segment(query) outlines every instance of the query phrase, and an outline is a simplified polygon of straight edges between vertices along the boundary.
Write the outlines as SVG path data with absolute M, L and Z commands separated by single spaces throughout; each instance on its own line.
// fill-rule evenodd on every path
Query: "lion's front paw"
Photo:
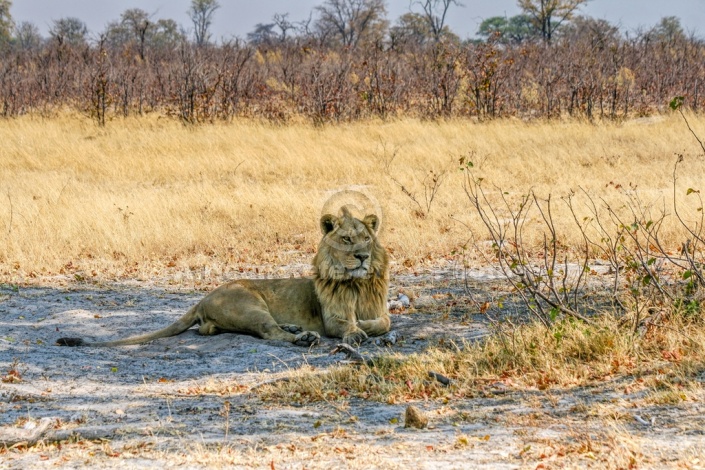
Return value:
M 318 333 L 311 331 L 304 331 L 304 332 L 297 334 L 293 342 L 295 345 L 307 347 L 320 343 L 320 336 Z
M 278 326 L 285 331 L 290 332 L 288 333 L 296 334 L 303 331 L 303 329 L 301 326 L 293 324 L 282 324 Z
M 367 334 L 363 330 L 359 329 L 349 333 L 346 333 L 343 337 L 343 342 L 348 344 L 352 344 L 356 345 L 360 344 L 368 338 Z

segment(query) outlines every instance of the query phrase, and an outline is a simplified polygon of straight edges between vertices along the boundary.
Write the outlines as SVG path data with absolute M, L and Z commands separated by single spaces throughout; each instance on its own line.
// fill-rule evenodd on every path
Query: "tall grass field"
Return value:
M 395 266 L 433 265 L 448 259 L 464 244 L 483 241 L 483 227 L 473 212 L 463 187 L 467 177 L 480 178 L 488 195 L 515 201 L 532 188 L 540 197 L 552 197 L 555 219 L 568 244 L 578 239 L 573 218 L 560 198 L 572 192 L 618 208 L 630 194 L 637 194 L 643 203 L 671 214 L 674 194 L 687 205 L 686 191 L 704 186 L 705 160 L 681 115 L 675 114 L 622 122 L 538 121 L 503 120 L 484 123 L 460 120 L 434 122 L 417 120 L 377 121 L 331 126 L 292 124 L 282 126 L 246 121 L 187 127 L 168 119 L 145 117 L 111 121 L 102 129 L 86 118 L 71 114 L 51 118 L 27 117 L 0 121 L 0 273 L 8 281 L 69 272 L 98 277 L 145 276 L 162 270 L 207 267 L 232 270 L 258 264 L 277 266 L 308 262 L 320 238 L 318 223 L 323 205 L 334 191 L 353 186 L 378 200 L 383 219 L 381 239 L 391 251 Z M 667 219 L 662 230 L 663 239 L 677 247 L 680 242 L 678 223 Z M 687 115 L 691 128 L 705 136 L 705 118 Z M 674 189 L 673 168 L 678 154 L 685 157 Z M 461 161 L 472 162 L 471 175 L 460 170 Z M 540 239 L 540 229 L 532 235 L 530 218 L 525 232 Z

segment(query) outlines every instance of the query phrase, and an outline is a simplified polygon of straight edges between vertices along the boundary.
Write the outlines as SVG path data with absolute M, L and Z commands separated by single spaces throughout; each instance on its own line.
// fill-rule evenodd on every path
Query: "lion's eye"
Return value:
M 343 242 L 346 243 L 351 243 L 352 241 L 350 237 L 349 236 L 346 236 L 342 237 Z
M 368 236 L 366 236 L 365 239 L 366 242 L 368 242 L 372 239 Z

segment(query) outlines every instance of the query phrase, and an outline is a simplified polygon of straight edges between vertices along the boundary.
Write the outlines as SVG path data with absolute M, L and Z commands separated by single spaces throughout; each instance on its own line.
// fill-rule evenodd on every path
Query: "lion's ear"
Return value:
M 366 215 L 362 222 L 366 225 L 376 234 L 379 228 L 379 219 L 376 215 L 370 214 Z
M 330 214 L 326 214 L 321 217 L 320 222 L 320 227 L 323 234 L 324 235 L 328 234 L 335 229 L 335 225 L 337 218 Z

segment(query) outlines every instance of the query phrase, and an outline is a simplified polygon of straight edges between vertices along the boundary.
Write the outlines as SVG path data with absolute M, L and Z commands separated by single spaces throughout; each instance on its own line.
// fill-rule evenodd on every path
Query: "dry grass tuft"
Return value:
M 322 374 L 302 371 L 287 382 L 279 382 L 260 388 L 259 393 L 266 400 L 289 400 L 301 402 L 346 400 L 353 397 L 391 403 L 428 399 L 449 400 L 517 390 L 547 390 L 589 386 L 631 377 L 639 382 L 639 388 L 653 391 L 649 403 L 662 403 L 689 400 L 690 391 L 701 391 L 702 385 L 696 377 L 705 369 L 705 330 L 701 322 L 692 322 L 674 313 L 666 322 L 642 335 L 634 334 L 609 315 L 596 316 L 593 326 L 566 319 L 549 329 L 538 323 L 504 329 L 480 342 L 449 347 L 433 347 L 421 353 L 404 356 L 392 354 L 379 356 L 371 365 L 339 365 Z M 447 386 L 429 377 L 431 371 L 451 379 L 451 385 Z
M 570 434 L 570 438 L 565 440 L 553 440 L 547 439 L 534 443 L 523 455 L 525 461 L 531 461 L 546 462 L 546 464 L 539 464 L 537 468 L 552 468 L 552 464 L 561 463 L 560 467 L 587 466 L 595 466 L 606 469 L 617 469 L 638 468 L 644 461 L 644 457 L 637 440 L 631 437 L 627 431 L 615 425 L 605 431 L 593 432 L 573 430 Z

